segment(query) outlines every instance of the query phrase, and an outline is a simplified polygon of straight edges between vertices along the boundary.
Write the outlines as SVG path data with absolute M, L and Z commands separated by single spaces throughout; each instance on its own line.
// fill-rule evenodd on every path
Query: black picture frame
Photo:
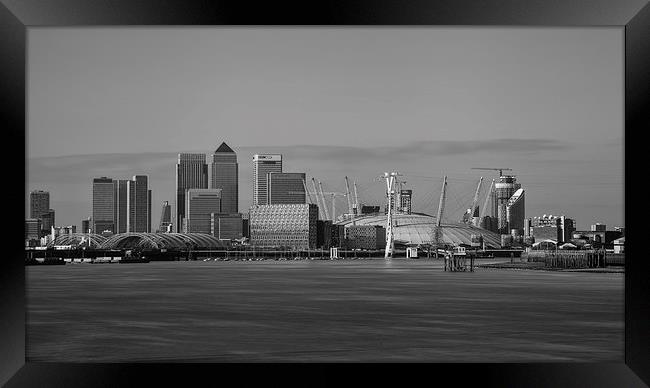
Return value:
M 625 28 L 625 166 L 634 167 L 630 163 L 634 154 L 643 155 L 641 135 L 649 127 L 650 67 L 650 6 L 646 0 L 577 0 L 562 2 L 535 0 L 354 1 L 280 2 L 237 2 L 190 0 L 0 0 L 0 121 L 11 156 L 5 156 L 5 214 L 9 213 L 4 232 L 9 249 L 0 260 L 0 383 L 9 386 L 82 386 L 189 385 L 203 378 L 211 385 L 218 385 L 232 378 L 240 385 L 250 385 L 255 381 L 267 384 L 271 379 L 294 380 L 302 384 L 344 383 L 349 380 L 339 373 L 353 371 L 366 384 L 377 381 L 402 385 L 420 384 L 437 385 L 451 378 L 454 385 L 509 386 L 632 387 L 650 385 L 650 284 L 647 259 L 638 254 L 639 228 L 627 227 L 627 257 L 625 280 L 625 362 L 610 364 L 573 363 L 507 364 L 403 364 L 398 366 L 370 364 L 335 365 L 331 364 L 272 365 L 208 364 L 69 364 L 25 362 L 25 272 L 21 231 L 15 225 L 23 225 L 23 207 L 8 205 L 25 201 L 26 185 L 19 191 L 14 183 L 25 178 L 26 169 L 13 167 L 26 159 L 26 60 L 27 28 L 36 26 L 193 25 L 362 25 L 563 26 L 620 26 Z M 625 186 L 626 220 L 633 224 L 646 217 L 642 186 L 633 187 L 632 169 L 624 168 Z M 642 170 L 638 169 L 637 180 L 643 180 Z

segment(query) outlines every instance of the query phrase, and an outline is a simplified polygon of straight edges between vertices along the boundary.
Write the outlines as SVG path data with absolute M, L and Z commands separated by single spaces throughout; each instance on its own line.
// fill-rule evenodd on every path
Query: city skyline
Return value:
M 252 203 L 250 159 L 254 153 L 283 154 L 285 171 L 298 171 L 323 182 L 325 191 L 343 191 L 345 175 L 365 186 L 365 197 L 381 198 L 382 185 L 371 186 L 372 179 L 384 171 L 399 171 L 411 176 L 410 187 L 414 190 L 413 210 L 435 213 L 429 197 L 437 196 L 442 175 L 450 176 L 449 188 L 469 197 L 480 174 L 470 171 L 473 166 L 509 167 L 526 189 L 526 214 L 567 214 L 582 228 L 596 222 L 624 226 L 623 173 L 623 32 L 615 28 L 357 28 L 267 29 L 263 28 L 177 29 L 94 29 L 55 28 L 29 30 L 27 188 L 48 190 L 60 224 L 78 224 L 90 214 L 88 181 L 99 176 L 131 176 L 135 171 L 149 174 L 154 203 L 173 202 L 173 162 L 179 152 L 199 152 L 209 156 L 223 140 L 237 152 L 239 163 L 239 211 L 246 211 Z
M 565 200 L 553 203 L 544 199 L 540 192 L 555 191 L 553 186 L 547 187 L 551 182 L 540 174 L 517 174 L 516 169 L 513 174 L 526 190 L 526 216 L 546 214 L 564 215 L 576 220 L 580 230 L 588 230 L 590 225 L 601 222 L 612 228 L 616 226 L 624 226 L 624 210 L 610 205 L 600 212 L 589 212 L 590 204 L 582 203 L 575 192 L 568 191 L 557 196 Z M 319 160 L 302 153 L 295 153 L 295 148 L 259 147 L 232 147 L 238 155 L 248 154 L 250 163 L 244 163 L 239 176 L 239 189 L 240 212 L 246 212 L 253 204 L 253 178 L 252 157 L 258 149 L 280 150 L 289 156 L 282 158 L 287 170 L 297 171 L 302 167 L 308 178 L 314 177 L 323 182 L 325 190 L 344 191 L 344 169 L 330 169 Z M 479 176 L 484 176 L 484 183 L 479 202 L 479 207 L 483 205 L 484 198 L 490 180 L 497 177 L 497 173 L 478 174 L 470 170 L 464 171 L 459 167 L 451 175 L 449 171 L 440 171 L 437 177 L 429 171 L 429 176 L 419 175 L 426 173 L 420 169 L 401 169 L 407 176 L 411 175 L 411 182 L 403 187 L 414 190 L 413 211 L 435 215 L 440 187 L 443 175 L 447 174 L 451 183 L 450 189 L 458 195 L 461 188 L 466 200 L 471 200 L 470 196 L 475 188 Z M 122 154 L 115 155 L 113 161 L 126 171 L 131 171 L 132 160 L 125 164 L 125 158 L 132 157 L 141 165 L 156 165 L 154 174 L 149 174 L 150 184 L 156 202 L 160 203 L 166 200 L 173 203 L 164 193 L 169 191 L 173 192 L 173 178 L 169 179 L 169 168 L 173 169 L 179 153 L 157 154 L 126 155 Z M 382 182 L 373 180 L 378 174 L 368 176 L 348 175 L 350 179 L 360 183 L 360 202 L 369 205 L 383 205 L 380 199 L 384 196 Z M 82 194 L 79 200 L 69 206 L 57 206 L 58 201 L 53 202 L 53 206 L 67 210 L 58 211 L 61 225 L 77 225 L 86 213 L 81 209 L 90 207 Z M 87 165 L 95 158 L 99 158 L 102 165 L 112 166 L 106 154 L 95 156 L 76 156 L 57 158 L 61 167 L 67 170 L 72 162 L 75 166 Z M 594 186 L 593 182 L 583 179 L 572 183 L 577 186 Z M 346 209 L 345 198 L 338 198 L 337 209 Z M 465 209 L 449 207 L 459 219 Z M 328 147 L 320 152 L 326 155 L 339 151 Z M 367 159 L 365 163 L 372 165 L 379 159 Z M 408 165 L 408 160 L 401 160 L 398 166 Z M 81 218 L 69 215 L 71 211 L 82 216 Z M 367 148 L 369 155 L 379 151 Z M 571 185 L 564 180 L 559 183 L 565 186 Z M 82 186 L 88 186 L 87 181 L 78 183 Z M 576 198 L 579 202 L 567 202 L 572 198 Z M 155 209 L 152 217 L 160 217 Z M 429 206 L 424 208 L 423 196 Z M 605 191 L 613 186 L 604 184 Z M 204 155 L 210 155 L 211 151 L 204 151 Z M 76 174 L 72 177 L 75 182 L 78 178 Z M 64 184 L 72 183 L 66 179 Z M 68 160 L 62 164 L 61 159 Z M 311 159 L 312 164 L 305 163 Z M 385 169 L 392 167 L 386 164 Z M 382 168 L 374 168 L 379 172 Z M 621 221 L 617 222 L 617 216 Z

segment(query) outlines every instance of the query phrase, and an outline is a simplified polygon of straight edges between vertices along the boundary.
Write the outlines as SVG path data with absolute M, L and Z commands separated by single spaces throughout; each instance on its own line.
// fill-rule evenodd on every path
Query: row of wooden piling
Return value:
M 603 250 L 599 250 L 595 251 L 548 251 L 534 252 L 536 251 L 527 252 L 528 261 L 539 262 L 544 262 L 546 268 L 560 268 L 565 269 L 588 268 L 604 268 L 607 264 L 607 253 Z

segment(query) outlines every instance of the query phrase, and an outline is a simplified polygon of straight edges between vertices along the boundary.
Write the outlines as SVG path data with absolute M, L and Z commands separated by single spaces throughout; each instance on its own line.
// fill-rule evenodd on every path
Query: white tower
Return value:
M 386 181 L 387 187 L 388 207 L 387 216 L 386 235 L 386 239 L 385 258 L 392 257 L 394 247 L 393 232 L 393 222 L 392 215 L 394 210 L 392 205 L 395 192 L 394 188 L 395 178 L 400 174 L 396 172 L 390 172 L 392 173 L 385 172 L 384 177 Z

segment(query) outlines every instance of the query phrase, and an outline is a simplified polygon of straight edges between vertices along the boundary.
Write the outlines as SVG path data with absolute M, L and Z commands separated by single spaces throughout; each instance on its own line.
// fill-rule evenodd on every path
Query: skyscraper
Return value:
M 257 154 L 253 156 L 253 177 L 254 181 L 253 194 L 253 201 L 254 205 L 264 205 L 268 204 L 267 174 L 273 172 L 282 172 L 282 155 L 276 154 Z
M 525 193 L 523 189 L 519 188 L 515 192 L 510 198 L 507 203 L 506 208 L 506 214 L 508 227 L 509 231 L 516 230 L 520 236 L 524 233 L 525 205 Z
M 130 232 L 150 232 L 150 206 L 149 201 L 148 178 L 146 175 L 135 175 L 132 180 L 127 181 L 127 190 L 128 194 L 127 199 L 127 206 L 128 210 L 127 215 L 127 230 Z
M 493 207 L 493 213 L 497 219 L 498 227 L 497 232 L 503 234 L 509 234 L 510 232 L 508 223 L 507 208 L 509 200 L 521 186 L 516 180 L 515 176 L 501 176 L 498 181 L 496 181 L 494 186 Z M 523 217 L 519 228 L 523 229 Z
M 411 214 L 412 210 L 412 190 L 410 189 L 404 189 L 400 191 L 400 211 L 406 214 Z
M 39 219 L 41 222 L 42 234 L 48 234 L 52 226 L 55 226 L 55 213 L 53 209 L 50 209 L 50 196 L 49 192 L 40 190 L 35 190 L 30 193 L 30 217 L 33 219 Z
M 178 156 L 178 161 L 176 167 L 176 216 L 174 229 L 178 232 L 182 232 L 183 228 L 183 219 L 185 216 L 185 206 L 186 190 L 195 188 L 200 189 L 208 189 L 208 168 L 205 154 L 181 153 Z
M 137 175 L 131 180 L 115 180 L 105 177 L 93 178 L 93 212 L 91 228 L 93 232 L 99 234 L 107 230 L 113 233 L 140 232 L 150 232 L 150 203 L 151 192 L 148 188 L 148 178 L 144 175 Z
M 123 233 L 128 232 L 127 226 L 128 202 L 128 191 L 127 184 L 128 180 L 114 180 L 115 191 L 115 214 L 116 226 L 115 233 Z
M 305 180 L 305 173 L 293 173 L 271 172 L 267 174 L 267 192 L 268 204 L 306 204 L 306 198 L 305 187 L 303 183 Z
M 40 190 L 30 191 L 30 218 L 40 218 L 44 214 L 48 212 L 50 208 L 50 196 L 49 192 Z
M 213 159 L 211 167 L 211 175 L 210 188 L 215 189 L 221 189 L 222 193 L 221 204 L 223 213 L 238 213 L 238 166 L 236 153 L 224 142 L 216 149 L 213 155 Z
M 108 230 L 115 234 L 115 213 L 116 215 L 115 207 L 116 203 L 115 198 L 116 191 L 114 182 L 110 177 L 93 178 L 93 203 L 92 228 L 94 233 L 101 233 Z
M 171 206 L 168 201 L 164 201 L 162 204 L 161 215 L 159 226 L 157 231 L 158 233 L 162 233 L 169 232 L 169 225 L 171 225 Z
M 185 207 L 186 213 L 183 222 L 183 233 L 202 233 L 211 234 L 211 223 L 213 214 L 220 213 L 221 209 L 221 189 L 188 189 L 186 192 L 186 202 Z

